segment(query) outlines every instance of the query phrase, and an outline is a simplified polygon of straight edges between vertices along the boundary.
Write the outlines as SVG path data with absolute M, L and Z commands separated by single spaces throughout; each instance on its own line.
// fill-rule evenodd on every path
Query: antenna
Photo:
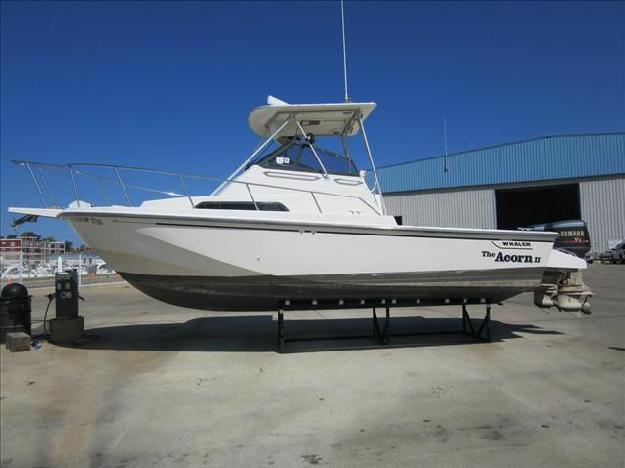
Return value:
M 446 117 L 443 118 L 444 136 L 444 147 L 445 151 L 444 166 L 444 172 L 448 172 L 447 158 L 448 156 L 447 135 Z
M 344 78 L 345 102 L 350 102 L 351 100 L 348 93 L 347 69 L 346 54 L 345 32 L 344 19 L 344 9 L 343 0 L 340 1 L 341 11 L 341 20 L 342 36 L 343 58 Z

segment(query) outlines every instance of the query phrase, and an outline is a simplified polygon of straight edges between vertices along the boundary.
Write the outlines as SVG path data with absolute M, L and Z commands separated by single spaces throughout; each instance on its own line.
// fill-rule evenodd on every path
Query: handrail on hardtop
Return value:
M 124 183 L 119 170 L 126 170 L 167 176 L 178 177 L 192 208 L 196 207 L 184 181 L 184 178 L 214 181 L 224 183 L 235 183 L 245 185 L 256 210 L 260 210 L 249 186 L 254 186 L 306 193 L 311 195 L 320 213 L 323 212 L 314 194 L 356 199 L 362 202 L 377 214 L 381 214 L 377 209 L 360 196 L 336 194 L 322 191 L 302 189 L 228 179 L 192 174 L 188 174 L 156 169 L 135 166 L 119 165 L 100 163 L 77 162 L 62 164 L 47 163 L 29 160 L 10 160 L 14 164 L 26 166 L 39 193 L 45 207 L 47 206 L 44 194 L 33 172 L 31 167 L 38 168 L 45 187 L 51 200 L 56 204 L 41 169 L 45 169 L 62 171 L 69 170 L 76 201 L 80 204 L 77 185 L 74 174 L 94 178 L 101 182 L 120 185 L 130 207 L 131 203 L 126 187 L 134 189 L 171 196 L 184 196 L 171 192 L 166 192 Z M 114 171 L 118 180 L 117 181 L 78 170 L 80 166 L 87 167 L 108 168 Z

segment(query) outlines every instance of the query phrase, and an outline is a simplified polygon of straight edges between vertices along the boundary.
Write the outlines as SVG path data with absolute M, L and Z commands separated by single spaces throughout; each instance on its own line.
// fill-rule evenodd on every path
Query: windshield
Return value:
M 294 138 L 270 154 L 251 163 L 266 168 L 307 172 L 323 173 L 323 169 L 319 161 L 320 159 L 328 174 L 358 176 L 358 170 L 350 158 L 319 147 L 313 144 L 314 150 L 317 155 L 316 157 L 313 151 L 310 142 Z

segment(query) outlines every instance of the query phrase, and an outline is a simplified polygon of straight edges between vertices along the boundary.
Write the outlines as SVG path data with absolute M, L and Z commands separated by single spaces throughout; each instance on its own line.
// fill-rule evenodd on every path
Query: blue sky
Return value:
M 1 233 L 11 233 L 7 206 L 37 204 L 34 188 L 25 171 L 8 163 L 13 157 L 51 162 L 87 161 L 138 165 L 225 177 L 245 158 L 259 141 L 247 127 L 247 114 L 271 94 L 293 103 L 342 101 L 343 92 L 339 2 L 259 2 L 241 3 L 189 2 L 1 2 L 1 98 L 0 107 Z M 345 6 L 350 92 L 352 99 L 379 103 L 367 126 L 378 166 L 443 153 L 442 118 L 447 117 L 449 152 L 551 134 L 622 131 L 625 127 L 625 9 L 623 2 L 488 3 L 347 2 Z M 40 222 L 32 227 L 40 233 L 75 238 L 61 222 Z

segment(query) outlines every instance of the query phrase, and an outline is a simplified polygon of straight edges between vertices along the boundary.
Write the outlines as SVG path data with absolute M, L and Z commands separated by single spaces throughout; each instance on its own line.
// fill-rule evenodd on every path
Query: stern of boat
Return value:
M 591 313 L 590 300 L 592 293 L 591 289 L 583 282 L 583 270 L 587 268 L 586 262 L 572 254 L 554 250 L 543 275 L 542 283 L 534 292 L 534 303 L 537 307 L 548 309 L 554 307 L 559 311 L 583 313 L 587 315 Z

